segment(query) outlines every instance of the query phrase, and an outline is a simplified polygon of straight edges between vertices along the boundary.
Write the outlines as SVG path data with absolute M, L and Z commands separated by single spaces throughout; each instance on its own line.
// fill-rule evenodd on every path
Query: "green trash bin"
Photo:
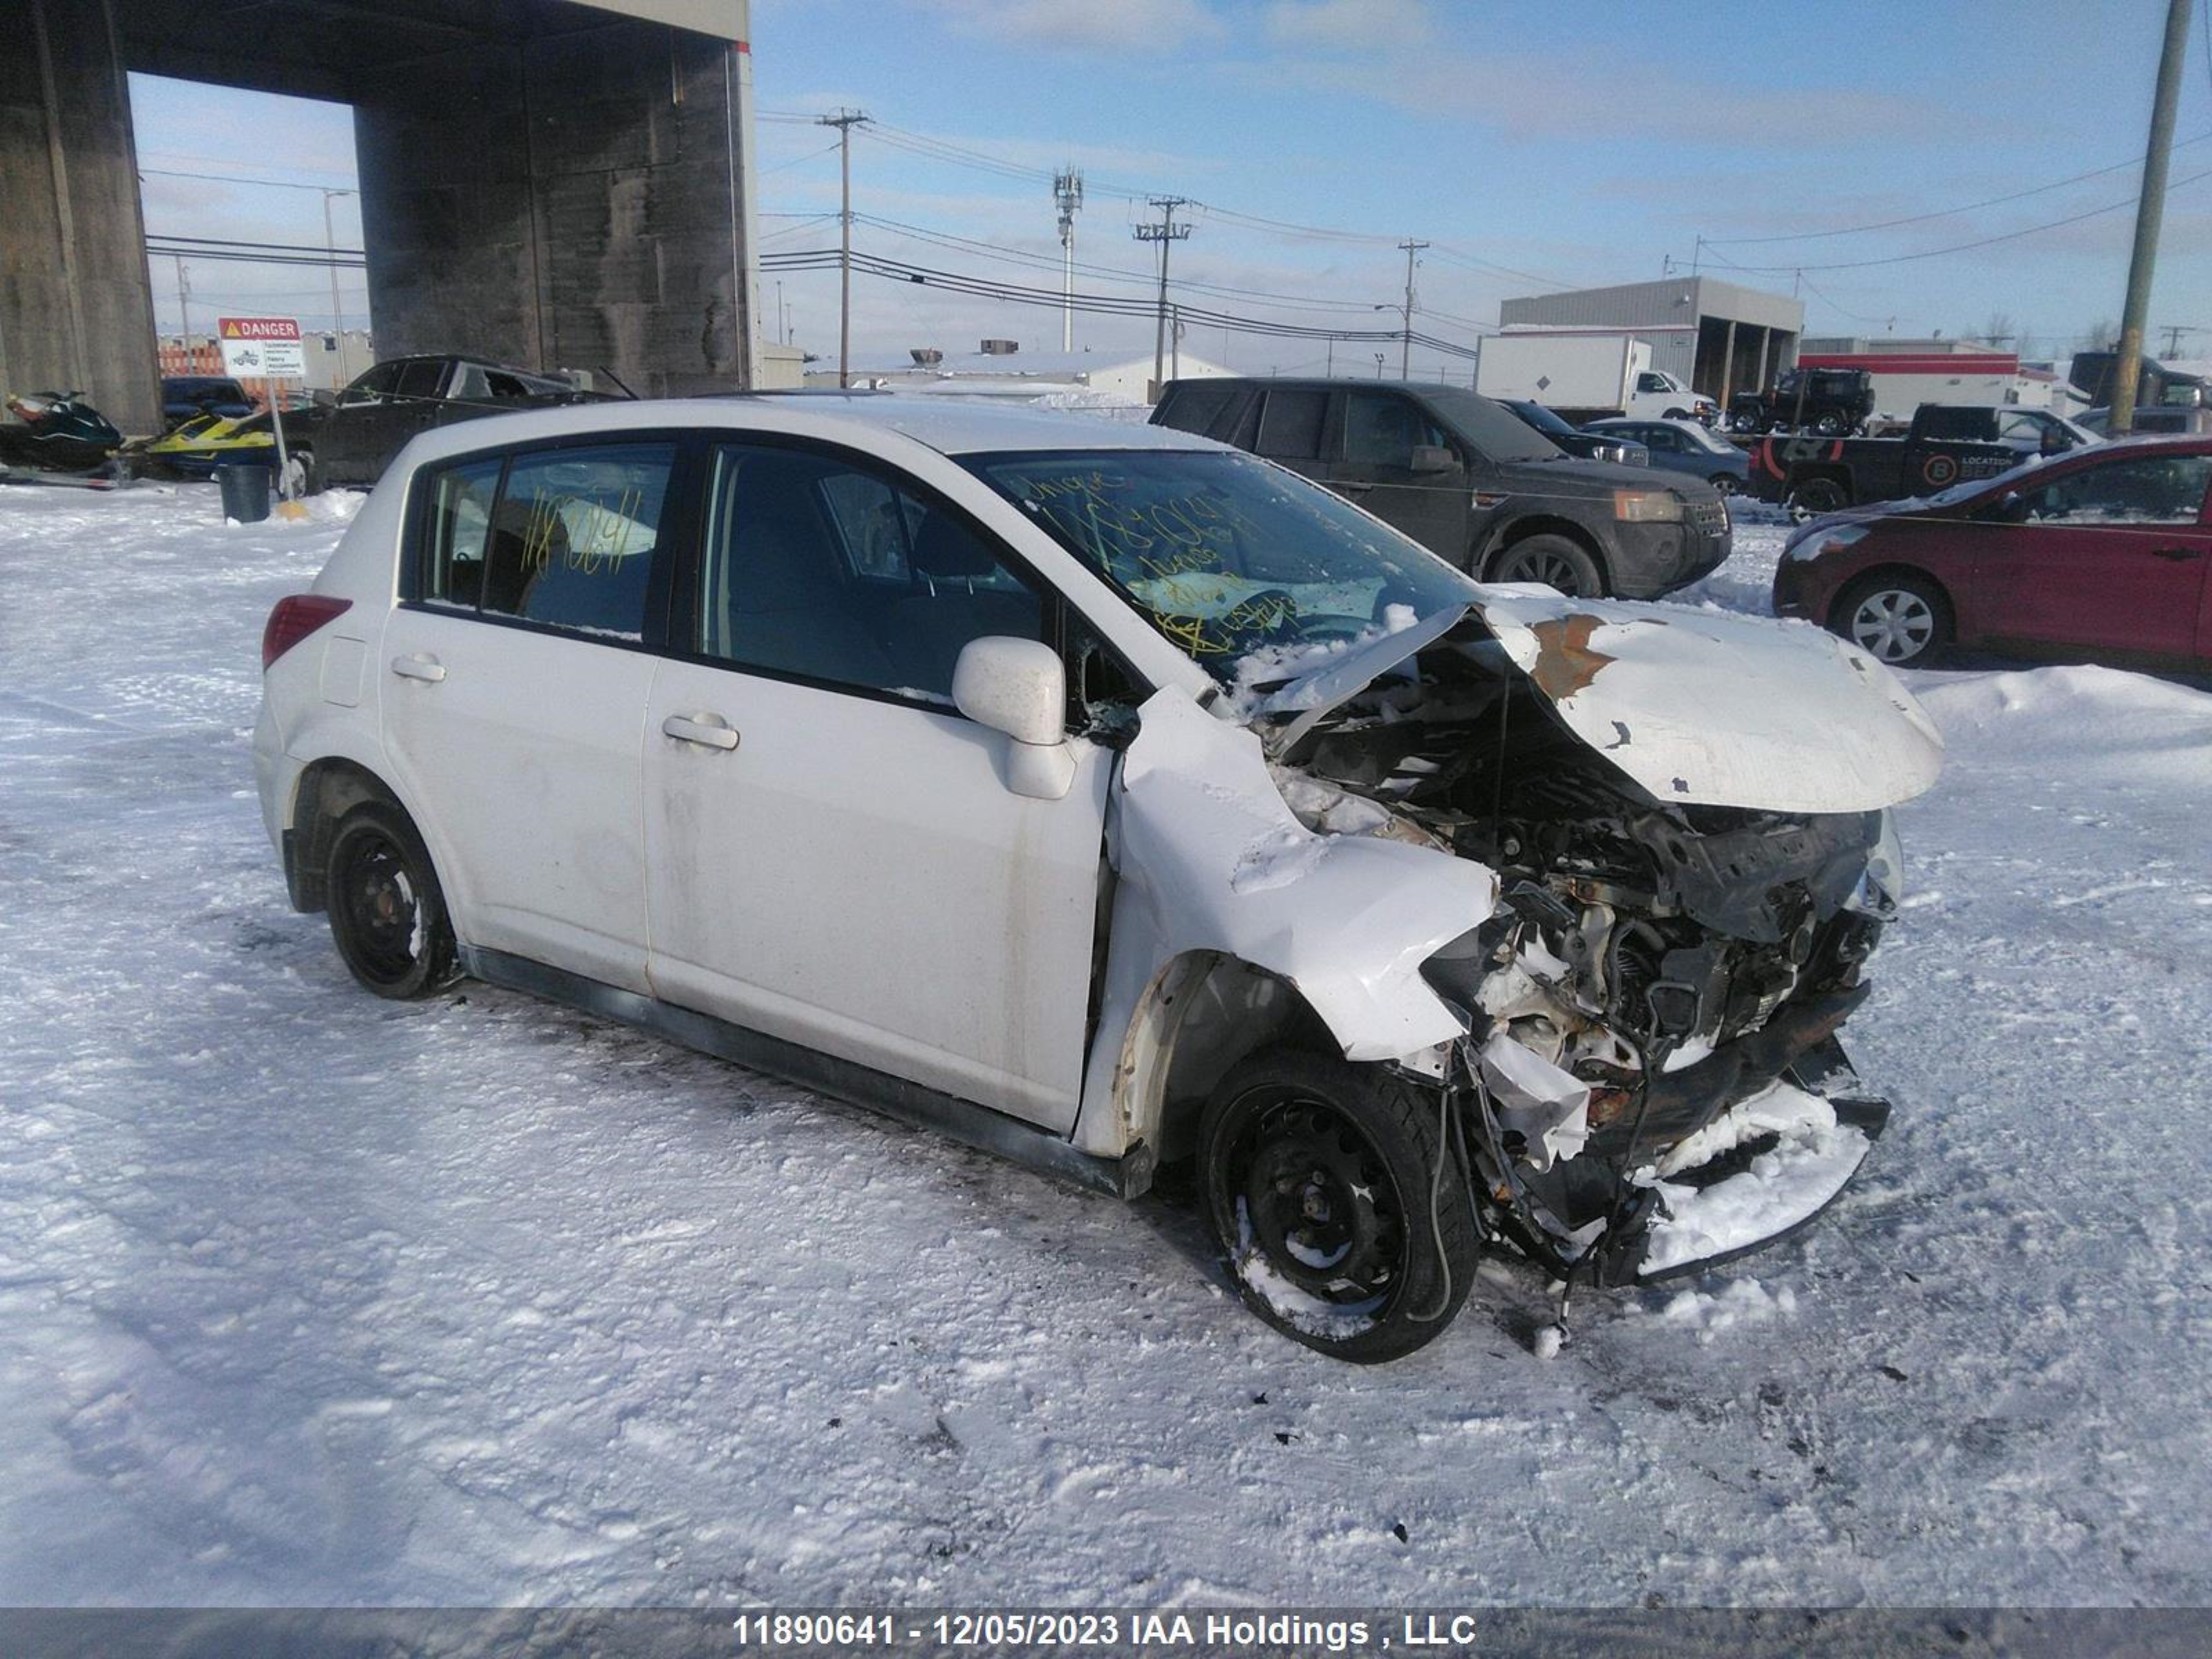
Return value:
M 274 470 L 264 465 L 235 464 L 219 467 L 216 471 L 225 520 L 243 523 L 255 523 L 266 520 L 270 515 Z

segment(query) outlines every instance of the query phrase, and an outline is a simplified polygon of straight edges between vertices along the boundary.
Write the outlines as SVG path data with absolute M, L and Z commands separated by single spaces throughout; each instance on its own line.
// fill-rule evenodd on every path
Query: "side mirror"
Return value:
M 311 405 L 317 410 L 326 410 L 336 407 L 337 400 L 336 393 L 329 389 L 319 388 L 311 392 Z
M 1456 470 L 1459 464 L 1455 453 L 1448 446 L 1417 444 L 1412 449 L 1408 465 L 1411 471 L 1416 473 L 1442 473 Z
M 2006 524 L 2018 524 L 2026 522 L 2029 517 L 2029 507 L 2027 498 L 2016 490 L 2008 490 L 2002 495 L 1977 515 L 1990 521 Z
M 1076 769 L 1073 750 L 1066 736 L 1066 675 L 1059 654 L 1042 642 L 1006 636 L 987 636 L 968 641 L 957 659 L 952 684 L 953 702 L 965 717 L 1012 738 L 1007 758 L 1006 786 L 1014 793 L 1040 799 L 1064 799 L 1072 785 Z

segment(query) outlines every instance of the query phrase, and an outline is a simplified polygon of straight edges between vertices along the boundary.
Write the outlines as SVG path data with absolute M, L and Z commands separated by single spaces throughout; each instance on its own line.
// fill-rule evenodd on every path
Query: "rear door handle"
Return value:
M 441 682 L 447 678 L 447 670 L 434 658 L 419 653 L 395 658 L 391 664 L 392 672 L 398 676 L 432 684 Z
M 1370 490 L 1375 487 L 1371 482 L 1356 481 L 1333 481 L 1332 487 L 1340 492 L 1347 494 L 1362 494 Z
M 2153 550 L 2153 556 L 2169 561 L 2179 562 L 2199 558 L 2204 556 L 2204 549 L 2184 546 Z
M 711 714 L 691 716 L 672 714 L 664 720 L 661 728 L 665 735 L 681 741 L 720 750 L 734 750 L 739 744 L 739 733 L 719 716 Z

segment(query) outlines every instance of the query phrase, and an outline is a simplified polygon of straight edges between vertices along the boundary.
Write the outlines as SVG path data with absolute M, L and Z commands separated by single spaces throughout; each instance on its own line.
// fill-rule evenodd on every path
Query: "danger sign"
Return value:
M 300 326 L 295 319 L 284 317 L 224 317 L 217 319 L 217 331 L 225 373 L 241 379 L 303 379 L 305 374 L 304 350 Z

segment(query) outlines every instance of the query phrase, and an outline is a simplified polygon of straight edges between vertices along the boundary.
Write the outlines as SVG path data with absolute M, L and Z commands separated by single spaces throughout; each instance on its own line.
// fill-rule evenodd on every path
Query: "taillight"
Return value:
M 264 671 L 290 648 L 351 607 L 349 599 L 313 594 L 296 594 L 285 597 L 272 609 L 264 628 L 261 651 Z

